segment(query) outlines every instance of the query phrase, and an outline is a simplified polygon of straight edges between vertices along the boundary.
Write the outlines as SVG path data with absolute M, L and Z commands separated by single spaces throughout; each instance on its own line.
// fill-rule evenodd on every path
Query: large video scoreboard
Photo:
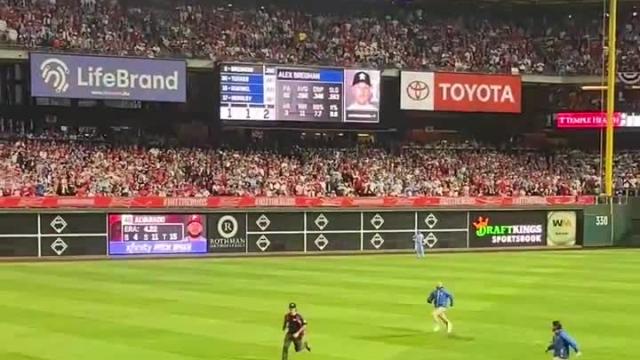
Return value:
M 222 120 L 261 121 L 344 122 L 379 123 L 380 87 L 380 70 L 304 67 L 281 65 L 227 63 L 220 66 L 221 94 L 220 116 Z

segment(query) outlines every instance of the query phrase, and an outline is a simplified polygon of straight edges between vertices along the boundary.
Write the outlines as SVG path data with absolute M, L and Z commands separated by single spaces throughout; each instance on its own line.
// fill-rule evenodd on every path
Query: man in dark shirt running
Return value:
M 296 304 L 294 303 L 290 303 L 288 313 L 284 316 L 283 330 L 287 331 L 285 335 L 282 353 L 282 360 L 287 360 L 289 348 L 292 342 L 293 342 L 296 352 L 300 352 L 304 350 L 311 351 L 311 348 L 307 342 L 303 340 L 305 333 L 307 323 L 297 311 Z

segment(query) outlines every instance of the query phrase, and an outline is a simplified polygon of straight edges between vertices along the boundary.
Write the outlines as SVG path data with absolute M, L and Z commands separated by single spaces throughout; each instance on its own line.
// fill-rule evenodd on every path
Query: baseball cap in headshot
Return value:
M 189 224 L 195 222 L 202 224 L 200 223 L 202 223 L 201 219 L 199 215 L 190 215 L 187 223 Z
M 291 302 L 290 304 L 289 302 L 289 309 L 296 309 L 297 307 L 295 303 Z
M 352 85 L 356 85 L 360 83 L 364 83 L 370 86 L 371 86 L 371 82 L 370 75 L 366 72 L 362 71 L 358 71 L 360 72 L 355 73 Z

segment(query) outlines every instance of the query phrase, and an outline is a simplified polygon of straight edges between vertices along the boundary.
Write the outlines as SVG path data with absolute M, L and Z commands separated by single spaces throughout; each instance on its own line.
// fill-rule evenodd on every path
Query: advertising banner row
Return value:
M 354 122 L 379 123 L 381 73 L 377 70 L 280 66 L 260 64 L 222 64 L 221 69 L 221 96 L 220 117 L 225 120 L 256 120 Z M 185 61 L 101 56 L 73 55 L 30 52 L 31 95 L 35 97 L 50 97 L 87 99 L 186 102 L 187 90 L 187 67 Z M 402 71 L 401 76 L 400 109 L 431 111 L 520 113 L 522 100 L 521 76 Z
M 124 256 L 184 254 L 230 254 L 284 252 L 305 252 L 410 250 L 413 246 L 413 236 L 418 232 L 423 233 L 426 249 L 519 248 L 580 245 L 583 235 L 579 233 L 582 211 L 573 210 L 551 211 L 488 211 L 369 211 L 251 212 L 235 212 L 200 214 L 131 214 L 69 213 L 47 214 L 7 214 L 0 218 L 0 257 Z
M 43 208 L 52 209 L 164 209 L 168 212 L 189 208 L 195 209 L 264 208 L 326 208 L 330 209 L 341 208 L 372 208 L 401 209 L 425 207 L 435 208 L 464 207 L 496 207 L 505 208 L 565 206 L 583 207 L 596 204 L 596 196 L 531 196 L 509 197 L 490 196 L 480 197 L 437 197 L 433 196 L 413 197 L 257 197 L 248 196 L 244 197 L 223 196 L 219 197 L 167 197 L 149 196 L 127 197 L 62 197 L 48 196 L 46 197 L 0 197 L 0 208 L 5 209 Z

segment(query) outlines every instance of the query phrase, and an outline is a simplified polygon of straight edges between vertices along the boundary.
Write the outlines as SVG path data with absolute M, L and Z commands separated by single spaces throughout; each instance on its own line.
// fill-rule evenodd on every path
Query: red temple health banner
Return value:
M 95 209 L 126 209 L 130 208 L 153 209 L 205 208 L 212 209 L 249 208 L 398 208 L 449 207 L 520 207 L 543 206 L 586 206 L 596 204 L 596 196 L 551 196 L 549 197 L 360 197 L 356 198 L 346 197 L 325 198 L 303 197 L 225 197 L 181 198 L 151 197 L 36 197 L 8 197 L 0 198 L 0 208 L 11 209 L 53 208 L 66 209 L 76 209 L 80 208 Z

